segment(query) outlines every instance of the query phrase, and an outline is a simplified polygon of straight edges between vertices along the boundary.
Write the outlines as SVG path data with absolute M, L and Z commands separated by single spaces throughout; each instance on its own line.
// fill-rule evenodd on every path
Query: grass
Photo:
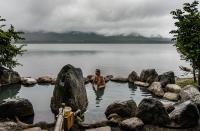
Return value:
M 181 87 L 183 87 L 187 85 L 192 85 L 197 86 L 197 83 L 194 82 L 193 78 L 179 78 L 176 80 L 176 84 L 180 86 Z

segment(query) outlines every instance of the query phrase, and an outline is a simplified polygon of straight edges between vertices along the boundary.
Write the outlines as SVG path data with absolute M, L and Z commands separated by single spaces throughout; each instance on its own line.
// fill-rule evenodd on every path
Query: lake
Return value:
M 179 65 L 188 66 L 188 64 L 180 60 L 180 57 L 175 48 L 170 44 L 29 44 L 26 46 L 27 52 L 22 56 L 18 57 L 18 59 L 23 66 L 18 66 L 15 70 L 19 72 L 21 76 L 27 77 L 30 76 L 36 78 L 40 76 L 47 75 L 51 75 L 56 76 L 62 67 L 67 64 L 71 64 L 82 69 L 84 77 L 90 74 L 94 74 L 95 69 L 97 68 L 101 69 L 103 75 L 111 75 L 118 76 L 116 75 L 126 76 L 134 70 L 139 73 L 140 73 L 142 69 L 149 68 L 155 68 L 158 73 L 162 73 L 168 71 L 174 71 L 177 77 L 182 75 L 178 67 Z M 85 114 L 85 122 L 93 122 L 105 119 L 104 112 L 107 106 L 114 101 L 119 100 L 125 100 L 134 99 L 137 104 L 145 97 L 152 97 L 150 93 L 144 89 L 127 84 L 129 83 L 121 84 L 112 82 L 108 82 L 105 90 L 95 91 L 89 83 L 86 87 L 89 103 L 87 112 Z M 35 113 L 34 122 L 42 121 L 53 122 L 54 120 L 54 116 L 51 112 L 50 107 L 50 100 L 53 93 L 53 85 L 37 85 L 33 87 L 26 87 L 22 86 L 18 88 L 10 88 L 6 89 L 0 93 L 0 99 L 15 97 L 20 97 L 29 99 L 32 103 L 34 108 Z

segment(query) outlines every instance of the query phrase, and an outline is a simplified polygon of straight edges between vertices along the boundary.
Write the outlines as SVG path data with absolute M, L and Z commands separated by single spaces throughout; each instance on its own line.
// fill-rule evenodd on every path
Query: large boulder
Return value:
M 127 100 L 129 101 L 119 102 L 115 102 L 109 105 L 106 110 L 105 113 L 105 114 L 108 119 L 109 115 L 114 114 L 114 113 L 119 115 L 120 117 L 127 118 L 134 117 L 136 113 L 137 109 L 137 107 L 136 103 L 132 100 Z
M 162 86 L 160 82 L 153 82 L 149 88 L 148 89 L 149 91 L 153 93 L 153 94 L 157 96 L 162 97 L 164 96 L 164 92 L 162 88 Z
M 151 84 L 152 83 L 157 79 L 158 75 L 158 74 L 155 69 L 145 69 L 144 71 L 143 69 L 140 75 L 140 81 L 150 83 Z
M 83 112 L 81 113 L 85 112 L 88 104 L 88 101 L 85 87 L 84 82 L 84 80 L 82 72 L 80 68 L 76 68 L 71 65 L 67 65 L 62 68 L 57 77 L 56 84 L 54 89 L 53 96 L 51 100 L 51 108 L 54 113 L 58 113 L 59 108 L 62 106 L 62 103 L 65 103 L 66 106 L 70 106 L 72 109 L 72 111 L 75 111 L 79 109 Z
M 182 103 L 176 105 L 175 108 L 169 115 L 172 122 L 171 127 L 182 128 L 188 128 L 193 127 L 197 125 L 198 125 L 199 117 L 199 112 L 196 105 L 190 101 L 186 101 Z
M 16 72 L 12 70 L 10 70 L 0 66 L 0 87 L 2 85 L 6 85 L 20 83 L 21 77 L 20 79 L 20 75 Z
M 164 106 L 159 100 L 152 98 L 144 98 L 141 102 L 138 107 L 138 111 L 136 116 L 141 119 L 144 123 L 145 124 L 150 124 L 163 126 L 164 125 L 170 123 L 170 119 L 168 114 L 164 107 Z
M 121 128 L 125 131 L 141 131 L 143 129 L 144 125 L 143 121 L 140 119 L 136 117 L 134 117 L 124 120 L 119 124 Z
M 34 115 L 34 112 L 33 107 L 30 101 L 26 99 L 21 98 L 17 98 L 15 99 L 7 99 L 1 102 L 0 103 L 0 117 L 3 118 L 11 117 L 12 118 L 16 116 L 21 117 L 25 117 Z
M 174 72 L 170 71 L 168 72 L 166 72 L 158 76 L 157 81 L 161 82 L 162 86 L 164 87 L 168 84 L 175 84 L 175 76 Z
M 178 101 L 179 99 L 179 95 L 175 93 L 170 92 L 166 92 L 163 97 L 164 98 L 171 101 Z
M 195 103 L 199 111 L 200 111 L 200 94 L 199 90 L 195 87 L 191 85 L 186 85 L 188 86 L 183 87 L 180 92 L 179 94 L 181 98 L 181 101 L 185 101 L 190 100 L 194 103 Z
M 128 79 L 128 81 L 132 83 L 134 83 L 134 82 L 139 80 L 139 78 L 138 74 L 134 71 L 133 71 L 129 74 Z
M 186 85 L 188 86 L 183 87 L 180 92 L 181 101 L 184 101 L 193 99 L 194 96 L 199 95 L 200 95 L 200 91 L 199 93 L 198 89 L 191 85 Z
M 181 87 L 179 85 L 173 84 L 167 84 L 165 88 L 166 90 L 166 91 L 175 93 L 179 93 L 181 91 Z

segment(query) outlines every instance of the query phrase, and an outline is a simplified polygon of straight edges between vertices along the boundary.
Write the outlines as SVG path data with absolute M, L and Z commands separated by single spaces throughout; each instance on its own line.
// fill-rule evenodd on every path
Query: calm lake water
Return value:
M 17 71 L 23 76 L 30 76 L 36 78 L 43 75 L 51 75 L 56 76 L 62 67 L 67 64 L 71 64 L 82 69 L 84 76 L 86 76 L 90 74 L 94 74 L 95 69 L 98 68 L 102 70 L 103 75 L 115 75 L 128 76 L 129 73 L 134 70 L 139 73 L 140 73 L 142 69 L 149 68 L 155 68 L 159 74 L 171 70 L 175 72 L 178 77 L 182 75 L 178 67 L 181 65 L 188 66 L 188 64 L 180 60 L 180 57 L 175 48 L 170 44 L 28 44 L 26 48 L 27 52 L 22 56 L 17 59 L 24 65 L 14 69 Z M 93 122 L 105 119 L 104 112 L 107 106 L 114 101 L 121 100 L 125 100 L 134 99 L 137 104 L 145 97 L 151 97 L 151 94 L 144 89 L 138 87 L 134 87 L 128 84 L 121 84 L 117 83 L 109 82 L 104 90 L 95 91 L 90 84 L 86 85 L 86 88 L 89 101 L 88 109 L 85 115 L 85 122 Z M 42 85 L 37 85 L 33 87 L 28 87 L 10 88 L 6 89 L 0 93 L 0 99 L 3 99 L 11 97 L 17 97 L 28 98 L 32 102 L 35 112 L 34 122 L 43 121 L 52 122 L 54 121 L 54 117 L 50 109 L 50 99 L 53 93 L 54 86 L 50 85 L 40 86 Z

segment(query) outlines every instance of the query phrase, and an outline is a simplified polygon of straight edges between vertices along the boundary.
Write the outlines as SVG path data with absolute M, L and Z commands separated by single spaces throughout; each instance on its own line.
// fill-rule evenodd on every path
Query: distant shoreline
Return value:
M 84 43 L 77 42 L 71 43 L 73 42 L 29 42 L 23 41 L 25 42 L 20 41 L 20 42 L 15 43 L 18 44 L 121 44 L 121 45 L 125 44 L 175 44 L 172 42 L 165 42 L 161 43 L 155 42 L 156 43 L 152 42 L 151 43 L 143 42 L 138 43 L 140 42 L 136 43 L 132 42 L 132 43 L 131 42 L 127 43 L 117 42 L 119 43 L 109 43 L 103 42 L 105 43 L 99 42 L 100 43 L 95 42 L 97 43 L 87 42 L 89 43 L 83 42 Z
M 54 43 L 58 43 L 62 44 L 63 43 L 67 44 L 67 43 L 85 44 L 83 43 L 92 44 L 103 44 L 101 43 L 110 44 L 123 44 L 121 43 L 128 44 L 166 44 L 173 43 L 170 38 L 156 37 L 147 37 L 140 35 L 133 34 L 127 35 L 117 35 L 107 36 L 99 34 L 93 33 L 75 32 L 58 33 L 50 32 L 25 32 L 22 37 L 26 38 L 25 39 L 24 41 L 18 41 L 21 43 L 47 43 L 49 44 Z

